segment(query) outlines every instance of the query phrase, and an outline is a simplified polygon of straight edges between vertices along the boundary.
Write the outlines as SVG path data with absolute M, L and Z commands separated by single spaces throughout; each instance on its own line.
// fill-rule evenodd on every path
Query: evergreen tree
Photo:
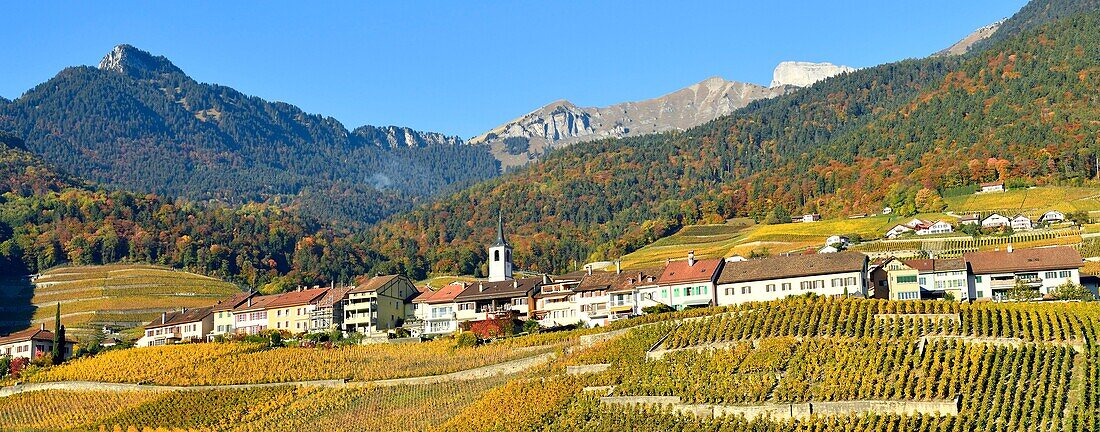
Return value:
M 55 365 L 60 364 L 64 358 L 64 349 L 65 341 L 64 328 L 61 324 L 60 303 L 57 303 L 56 307 L 55 318 L 54 337 L 52 351 L 52 360 Z

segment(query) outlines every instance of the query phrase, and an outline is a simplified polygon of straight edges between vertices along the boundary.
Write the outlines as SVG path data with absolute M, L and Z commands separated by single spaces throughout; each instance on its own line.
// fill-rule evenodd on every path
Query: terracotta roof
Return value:
M 1004 251 L 993 251 L 965 253 L 963 257 L 975 274 L 1004 273 L 1024 271 L 1034 271 L 1079 268 L 1082 266 L 1082 259 L 1079 252 L 1073 247 L 1058 247 L 1023 249 L 1017 249 L 1012 252 Z
M 175 325 L 200 321 L 211 314 L 213 309 L 212 307 L 203 307 L 205 308 L 186 309 L 181 311 L 167 312 L 159 318 L 143 327 L 148 329 Z
M 351 290 L 349 293 L 364 293 L 373 292 L 383 287 L 392 281 L 402 276 L 399 275 L 385 275 L 383 276 L 377 276 L 373 277 Z
M 249 297 L 256 295 L 254 292 L 240 292 L 220 301 L 213 306 L 213 312 L 229 311 L 246 302 Z
M 613 291 L 632 290 L 640 286 L 655 285 L 659 276 L 663 273 L 665 267 L 651 267 L 639 269 L 625 270 L 617 276 L 615 282 L 610 289 Z
M 318 308 L 326 308 L 331 307 L 336 303 L 340 302 L 353 288 L 351 287 L 342 287 L 340 288 L 331 288 L 318 300 L 317 305 Z
M 494 282 L 482 281 L 470 283 L 467 288 L 455 297 L 455 300 L 460 302 L 491 299 L 503 299 L 521 297 L 531 295 L 534 289 L 541 286 L 543 281 L 541 277 L 535 277 L 533 278 L 524 278 Z
M 617 274 L 613 272 L 595 271 L 591 274 L 583 277 L 578 285 L 572 291 L 579 292 L 602 290 L 610 289 L 615 282 Z
M 723 262 L 723 258 L 716 258 L 714 259 L 704 259 L 696 260 L 694 265 L 689 265 L 688 260 L 674 261 L 667 264 L 663 272 L 658 279 L 658 283 L 665 285 L 672 284 L 700 282 L 713 280 Z
M 271 303 L 277 299 L 280 295 L 276 294 L 274 295 L 268 295 L 252 297 L 251 300 L 251 304 L 247 301 L 233 309 L 234 312 L 239 312 L 249 310 L 261 310 L 267 308 Z
M 460 281 L 456 281 L 442 287 L 438 290 L 434 291 L 427 291 L 422 293 L 413 300 L 413 302 L 420 303 L 436 304 L 441 303 L 449 303 L 454 301 L 456 296 L 463 292 L 470 284 Z
M 12 343 L 28 341 L 28 340 L 53 341 L 54 337 L 54 332 L 38 328 L 32 328 L 15 332 L 3 337 L 0 337 L 0 345 Z M 77 341 L 66 335 L 65 338 L 67 342 L 76 343 Z
M 867 256 L 857 252 L 849 251 L 837 252 L 838 253 L 802 255 L 780 256 L 770 257 L 739 262 L 732 262 L 725 265 L 718 279 L 719 284 L 809 276 L 847 272 L 862 272 L 868 260 Z
M 995 181 L 993 182 L 989 182 L 981 183 L 981 187 L 995 186 L 1002 185 L 1005 183 L 1002 181 Z
M 279 295 L 276 299 L 272 300 L 267 306 L 267 309 L 288 307 L 304 305 L 312 303 L 328 292 L 328 288 L 315 288 L 297 291 L 293 291 Z
M 551 280 L 556 282 L 565 281 L 579 281 L 587 275 L 587 271 L 581 270 L 555 276 L 551 276 Z

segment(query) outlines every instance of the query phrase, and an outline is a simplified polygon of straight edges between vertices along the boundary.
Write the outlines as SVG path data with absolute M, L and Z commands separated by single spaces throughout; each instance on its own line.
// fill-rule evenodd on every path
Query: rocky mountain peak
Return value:
M 156 56 L 127 44 L 119 44 L 103 58 L 98 65 L 99 69 L 112 71 L 136 77 L 151 73 L 155 74 L 174 73 L 182 73 L 182 71 L 169 61 L 166 57 Z
M 817 82 L 841 73 L 854 71 L 857 69 L 841 65 L 836 65 L 826 62 L 820 63 L 793 61 L 785 61 L 778 64 L 773 73 L 773 80 L 770 86 L 774 88 L 786 85 L 801 87 L 809 86 Z

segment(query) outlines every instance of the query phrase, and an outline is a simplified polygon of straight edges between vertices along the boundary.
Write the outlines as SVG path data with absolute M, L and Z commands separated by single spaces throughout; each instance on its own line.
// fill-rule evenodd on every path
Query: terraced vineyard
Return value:
M 157 392 L 36 391 L 0 398 L 0 424 L 7 430 L 121 430 L 146 428 L 241 431 L 283 430 L 606 431 L 841 431 L 864 430 L 949 431 L 1100 431 L 1100 317 L 1100 309 L 1091 303 L 968 304 L 798 297 L 781 301 L 686 311 L 617 322 L 609 328 L 526 336 L 477 348 L 452 349 L 442 341 L 424 344 L 359 347 L 361 357 L 339 352 L 319 357 L 298 349 L 263 350 L 251 345 L 218 344 L 172 348 L 192 351 L 136 349 L 126 358 L 109 355 L 40 372 L 33 379 L 110 379 L 103 367 L 147 368 L 141 357 L 167 367 L 166 377 L 203 377 L 205 365 L 215 365 L 223 375 L 274 376 L 259 358 L 269 356 L 298 373 L 320 378 L 351 372 L 354 379 L 442 373 L 457 361 L 466 367 L 509 359 L 509 352 L 536 354 L 546 349 L 566 347 L 550 365 L 488 378 L 395 386 L 275 387 Z M 242 372 L 235 364 L 253 364 L 251 372 Z M 65 375 L 75 371 L 94 375 Z
M 232 284 L 213 278 L 159 266 L 136 264 L 117 264 L 119 265 L 68 267 L 52 269 L 35 278 L 32 286 L 24 282 L 15 289 L 9 290 L 3 310 L 21 319 L 0 321 L 0 326 L 14 331 L 32 325 L 44 324 L 52 329 L 56 303 L 61 305 L 63 323 L 77 336 L 91 332 L 106 324 L 126 328 L 142 325 L 158 316 L 164 311 L 209 306 L 240 290 Z
M 949 209 L 959 214 L 990 212 L 996 211 L 1009 216 L 1019 212 L 1030 216 L 1039 215 L 1048 210 L 1058 210 L 1063 212 L 1086 211 L 1100 211 L 1100 193 L 1094 188 L 1076 187 L 1046 186 L 1027 189 L 1011 189 L 1002 193 L 993 193 L 971 194 L 945 198 Z
M 1062 245 L 1078 247 L 1082 241 L 1081 230 L 1077 228 L 1062 228 L 1064 229 L 1026 231 L 1003 237 L 985 236 L 977 238 L 960 235 L 944 238 L 927 238 L 892 240 L 882 240 L 863 243 L 853 246 L 852 249 L 873 256 L 895 255 L 923 251 L 930 251 L 938 257 L 956 257 L 967 252 L 982 251 L 1006 248 L 1009 244 L 1016 248 L 1025 248 Z

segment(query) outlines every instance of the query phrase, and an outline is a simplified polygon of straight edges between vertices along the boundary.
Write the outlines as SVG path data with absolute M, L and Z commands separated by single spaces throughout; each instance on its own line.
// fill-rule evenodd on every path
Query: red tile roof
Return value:
M 403 277 L 399 275 L 386 275 L 382 276 L 378 276 L 372 277 L 349 292 L 355 294 L 360 293 L 364 293 L 373 292 L 398 278 Z
M 1017 249 L 1011 252 L 1005 251 L 993 251 L 965 253 L 963 257 L 975 274 L 1005 273 L 1025 271 L 1033 271 L 1071 269 L 1080 268 L 1083 263 L 1079 252 L 1075 248 L 1062 246 L 1058 247 L 1023 249 Z
M 925 259 L 903 260 L 903 263 L 921 272 L 936 272 L 945 271 L 966 270 L 966 262 L 960 258 L 950 258 L 948 259 Z
M 186 309 L 179 311 L 167 312 L 161 317 L 143 327 L 148 329 L 201 321 L 212 313 L 212 307 L 202 307 L 204 308 Z
M 253 292 L 240 292 L 220 301 L 213 306 L 213 312 L 229 311 L 246 302 L 248 298 L 257 295 Z
M 466 282 L 456 281 L 442 287 L 438 290 L 434 291 L 429 291 L 422 293 L 413 300 L 413 302 L 420 303 L 436 304 L 441 303 L 449 303 L 454 301 L 456 296 L 460 294 L 470 285 Z
M 534 290 L 542 285 L 543 279 L 540 277 L 534 277 L 492 282 L 484 281 L 473 282 L 463 291 L 455 297 L 456 301 L 463 302 L 479 300 L 498 299 L 508 299 L 520 297 L 524 297 L 532 295 Z
M 46 341 L 53 341 L 54 337 L 54 333 L 50 331 L 38 328 L 33 328 L 15 332 L 0 338 L 0 345 L 12 343 L 23 342 L 31 340 Z M 67 335 L 65 336 L 66 342 L 76 343 L 76 341 Z
M 238 312 L 250 310 L 261 310 L 266 308 L 281 295 L 275 294 L 273 295 L 268 295 L 252 297 L 250 303 L 247 301 L 241 304 L 237 307 L 233 309 L 234 312 Z
M 305 305 L 315 302 L 328 292 L 328 288 L 316 288 L 297 291 L 293 291 L 279 295 L 276 299 L 272 300 L 267 306 L 268 309 L 289 307 Z
M 695 260 L 694 265 L 689 265 L 689 260 L 673 261 L 667 264 L 663 272 L 658 279 L 658 283 L 663 285 L 709 281 L 713 280 L 723 263 L 723 259 L 719 258 L 713 259 L 705 259 Z
M 330 288 L 317 302 L 317 308 L 326 308 L 331 307 L 336 303 L 342 301 L 349 291 L 350 292 L 353 288 L 351 287 L 343 287 L 339 288 Z

